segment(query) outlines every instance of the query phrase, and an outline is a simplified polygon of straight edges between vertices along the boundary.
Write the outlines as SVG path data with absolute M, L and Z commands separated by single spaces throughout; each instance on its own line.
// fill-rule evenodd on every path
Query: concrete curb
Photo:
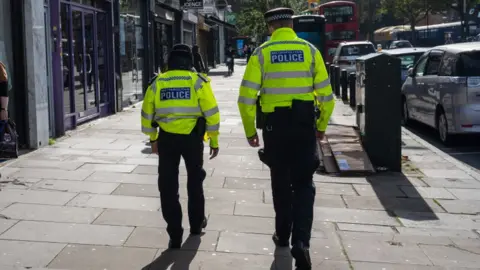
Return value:
M 462 170 L 472 177 L 477 180 L 480 180 L 480 173 L 477 172 L 469 166 L 457 160 L 439 149 L 407 129 L 403 127 L 402 128 L 402 132 L 404 132 L 414 140 L 430 150 L 444 159 L 450 163 L 454 164 L 457 167 L 461 170 Z

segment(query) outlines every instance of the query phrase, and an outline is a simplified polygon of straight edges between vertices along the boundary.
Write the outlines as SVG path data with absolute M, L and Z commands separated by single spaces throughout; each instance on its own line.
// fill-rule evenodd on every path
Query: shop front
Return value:
M 143 98 L 143 77 L 149 75 L 144 73 L 144 63 L 146 52 L 144 45 L 144 29 L 142 22 L 147 11 L 146 1 L 138 0 L 129 1 L 125 0 L 120 0 L 119 7 L 118 27 L 119 31 L 118 36 L 118 51 L 117 55 L 120 79 L 117 79 L 117 102 L 121 102 L 121 108 L 127 107 Z
M 198 17 L 197 32 L 197 39 L 196 37 L 197 42 L 196 42 L 199 47 L 199 51 L 207 65 L 213 67 L 208 59 L 212 57 L 213 59 L 213 56 L 209 57 L 209 43 L 210 45 L 209 38 L 210 27 L 209 25 L 205 23 L 205 19 L 203 15 L 199 15 Z
M 183 27 L 182 32 L 183 30 L 183 38 L 182 43 L 192 46 L 196 44 L 196 26 L 198 23 L 198 17 L 190 12 L 184 11 L 183 16 Z
M 56 135 L 60 137 L 66 130 L 73 129 L 78 125 L 90 120 L 113 113 L 115 109 L 115 79 L 113 66 L 114 60 L 112 18 L 112 0 L 50 0 L 51 27 L 53 36 L 52 53 L 53 93 L 54 91 Z
M 22 21 L 17 19 L 22 15 L 21 5 L 19 9 L 12 5 L 14 1 L 10 1 L 0 1 L 0 61 L 5 67 L 7 73 L 8 105 L 8 112 L 9 116 L 17 125 L 17 132 L 19 132 L 21 144 L 25 144 L 27 140 L 25 108 L 26 104 L 21 102 L 22 99 L 26 99 L 24 91 L 25 85 L 20 82 L 18 77 L 22 76 L 24 72 L 19 72 L 22 68 L 22 63 L 17 60 L 21 59 L 23 63 L 24 54 L 23 45 L 19 46 L 22 39 L 19 35 L 14 40 L 15 30 L 21 30 L 17 33 L 22 33 L 22 28 L 19 29 L 15 26 L 21 26 Z M 12 13 L 12 7 L 15 13 Z
M 174 28 L 175 16 L 174 12 L 165 9 L 157 5 L 155 9 L 155 13 L 153 25 L 153 41 L 154 43 L 151 48 L 152 48 L 154 56 L 154 63 L 153 61 L 154 68 L 154 72 L 158 73 L 165 72 L 167 65 L 168 55 L 170 51 L 173 46 L 174 38 Z

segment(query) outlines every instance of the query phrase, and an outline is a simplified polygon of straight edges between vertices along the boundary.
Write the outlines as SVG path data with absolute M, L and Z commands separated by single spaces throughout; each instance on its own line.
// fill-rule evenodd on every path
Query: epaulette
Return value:
M 150 80 L 149 79 L 148 85 L 151 85 L 156 79 L 158 75 L 153 76 Z
M 206 77 L 201 74 L 197 72 L 196 75 L 197 73 L 197 77 L 198 75 L 200 79 L 201 78 L 204 82 L 208 82 L 208 80 L 209 79 L 205 78 Z

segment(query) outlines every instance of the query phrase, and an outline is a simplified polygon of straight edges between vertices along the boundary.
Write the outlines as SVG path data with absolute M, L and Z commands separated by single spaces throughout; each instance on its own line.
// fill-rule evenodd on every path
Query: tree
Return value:
M 393 14 L 397 18 L 404 18 L 406 24 L 409 24 L 413 34 L 415 29 L 416 24 L 427 16 L 431 12 L 437 12 L 447 10 L 454 0 L 448 0 L 385 0 L 381 0 L 379 12 L 385 14 L 389 13 Z M 415 35 L 412 35 L 412 42 L 415 43 Z
M 293 9 L 297 13 L 307 8 L 306 2 L 293 0 L 244 0 L 242 3 L 242 11 L 238 14 L 237 19 L 237 26 L 240 34 L 248 36 L 261 40 L 261 38 L 267 34 L 267 27 L 263 15 L 265 12 L 272 8 L 279 7 L 288 7 Z

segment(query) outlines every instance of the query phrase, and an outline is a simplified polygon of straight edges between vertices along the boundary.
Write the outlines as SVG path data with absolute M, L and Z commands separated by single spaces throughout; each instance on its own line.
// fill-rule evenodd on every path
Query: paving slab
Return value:
M 2 219 L 4 218 L 0 219 L 0 235 L 4 232 L 6 231 L 18 222 L 18 220 L 10 219 Z
M 354 184 L 353 186 L 360 196 L 366 196 L 387 197 L 406 197 L 405 193 L 401 190 L 399 186 L 390 184 L 382 184 L 371 186 L 373 185 L 362 185 Z
M 354 261 L 353 260 L 352 265 L 355 270 L 446 270 L 448 269 L 442 267 L 436 266 L 411 265 L 405 264 L 397 264 L 383 263 L 361 262 Z M 459 270 L 461 269 L 456 269 Z
M 12 178 L 25 178 L 46 179 L 69 180 L 74 180 L 81 181 L 85 179 L 94 172 L 91 170 L 79 169 L 72 171 L 62 170 L 58 169 L 36 168 L 24 168 L 11 175 Z
M 68 192 L 77 193 L 84 193 L 105 194 L 109 194 L 116 190 L 119 185 L 118 183 L 105 183 L 93 182 L 79 181 L 57 180 L 42 180 L 37 183 L 30 188 L 33 190 L 47 190 Z
M 399 224 L 397 220 L 393 217 L 389 216 L 387 212 L 381 211 L 361 210 L 347 209 L 335 208 L 319 207 L 315 207 L 314 219 L 320 221 L 339 222 L 360 224 L 381 225 L 392 225 L 394 226 Z
M 32 221 L 21 221 L 0 236 L 0 239 L 9 240 L 16 240 L 40 242 L 64 243 L 90 244 L 120 246 L 124 244 L 128 237 L 132 232 L 134 228 L 132 227 L 126 227 L 99 225 L 80 224 L 70 223 L 60 223 Z
M 39 168 L 48 169 L 46 168 L 55 169 L 60 168 L 63 170 L 73 171 L 84 165 L 84 162 L 72 161 L 62 161 L 44 160 L 40 160 L 27 159 L 23 160 L 19 160 L 12 164 L 10 166 L 14 168 Z
M 470 189 L 468 188 L 480 189 L 480 181 L 473 179 L 465 179 L 445 178 L 423 178 L 421 179 L 431 187 L 456 188 L 462 188 Z
M 46 267 L 65 246 L 67 244 L 53 243 L 27 242 L 28 241 L 16 241 L 0 240 L 0 270 L 8 269 L 7 267 L 14 269 L 13 267 L 29 267 L 26 269 Z
M 315 199 L 314 205 L 317 207 L 323 207 L 342 208 L 346 208 L 346 206 L 343 199 L 341 195 L 316 194 Z M 265 190 L 264 193 L 264 202 L 268 204 L 273 204 L 273 200 L 272 193 L 270 190 Z
M 143 184 L 157 184 L 158 180 L 158 175 L 154 175 L 136 174 L 132 173 L 128 174 L 115 172 L 99 172 L 95 172 L 85 179 L 85 181 L 100 182 L 120 183 Z
M 148 211 L 157 211 L 160 207 L 160 201 L 158 198 L 142 197 L 129 196 L 111 195 L 91 194 L 93 195 L 85 194 L 80 194 L 68 203 L 69 206 L 102 208 L 121 209 L 141 210 Z
M 480 200 L 437 200 L 437 201 L 448 213 L 457 214 L 471 214 L 476 215 L 480 213 Z
M 103 246 L 93 245 L 80 245 L 68 244 L 65 248 L 49 265 L 49 268 L 68 269 L 75 270 L 106 269 L 125 270 L 140 269 L 150 263 L 154 259 L 157 249 L 122 247 Z
M 478 263 L 480 260 L 480 254 L 470 252 L 470 251 L 450 246 L 442 246 L 424 245 L 420 245 L 420 247 L 423 251 L 433 263 L 435 265 L 449 267 L 455 267 L 478 268 Z
M 25 204 L 17 203 L 8 207 L 0 212 L 1 215 L 9 217 L 11 219 L 24 220 L 41 221 L 64 222 L 82 223 L 91 224 L 103 211 L 103 209 L 97 208 L 85 208 L 61 206 L 34 204 Z
M 437 204 L 435 200 L 431 199 L 417 198 L 408 198 L 386 197 L 364 196 L 342 196 L 348 208 L 354 209 L 377 210 L 387 210 L 391 211 L 400 210 L 416 212 L 446 212 L 443 208 Z
M 441 199 L 448 199 L 453 200 L 458 198 L 455 196 L 448 190 L 444 188 L 421 187 L 407 187 L 403 186 L 405 187 L 401 187 L 402 191 L 409 197 L 414 198 L 420 198 Z
M 72 199 L 78 194 L 76 193 L 63 192 L 53 191 L 45 191 L 23 190 L 2 190 L 0 193 L 0 202 L 5 203 L 12 203 L 16 202 L 21 203 L 43 204 L 58 205 L 64 205 Z

